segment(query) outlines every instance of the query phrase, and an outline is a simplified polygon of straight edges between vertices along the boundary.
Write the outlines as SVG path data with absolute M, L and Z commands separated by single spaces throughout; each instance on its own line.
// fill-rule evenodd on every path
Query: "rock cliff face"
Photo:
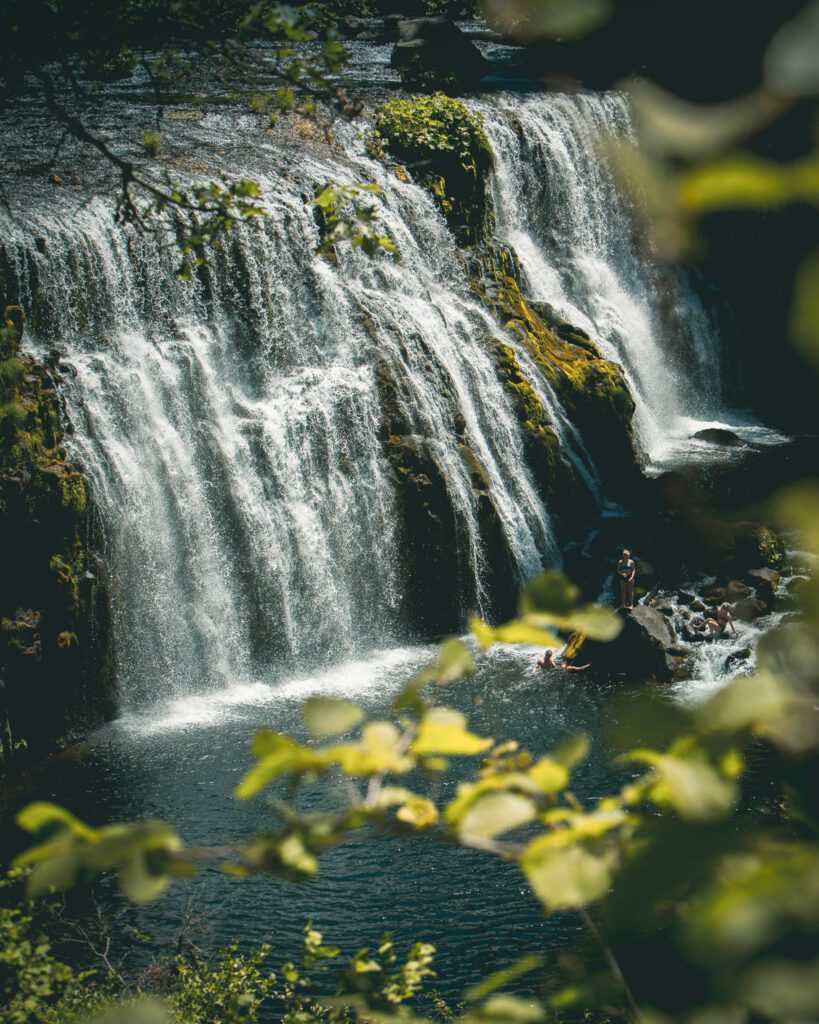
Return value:
M 104 615 L 104 602 L 97 601 L 97 571 L 90 545 L 91 514 L 84 477 L 67 461 L 62 442 L 58 402 L 54 385 L 58 374 L 19 352 L 24 320 L 20 308 L 7 306 L 0 331 L 0 541 L 3 547 L 3 570 L 0 581 L 0 711 L 5 766 L 24 760 L 26 751 L 40 755 L 91 722 L 111 717 L 113 693 L 97 651 L 92 655 L 95 614 Z

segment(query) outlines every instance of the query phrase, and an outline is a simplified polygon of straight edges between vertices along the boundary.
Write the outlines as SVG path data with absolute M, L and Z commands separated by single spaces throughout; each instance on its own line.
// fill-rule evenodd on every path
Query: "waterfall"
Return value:
M 168 126 L 212 145 L 230 138 L 224 169 L 259 180 L 270 218 L 237 227 L 198 280 L 185 284 L 175 277 L 176 253 L 156 237 L 113 222 L 109 201 L 80 202 L 66 192 L 1 225 L 5 260 L 19 299 L 31 312 L 28 345 L 39 355 L 60 349 L 70 454 L 89 476 L 102 521 L 120 693 L 125 707 L 317 667 L 393 644 L 408 636 L 401 609 L 406 585 L 395 469 L 385 453 L 379 367 L 388 366 L 410 434 L 422 438 L 444 484 L 458 539 L 452 558 L 462 613 L 488 610 L 487 553 L 473 481 L 476 462 L 489 492 L 518 585 L 559 559 L 550 515 L 526 464 L 523 433 L 509 391 L 500 383 L 488 339 L 505 336 L 529 378 L 578 476 L 602 503 L 601 480 L 581 437 L 523 347 L 492 316 L 471 289 L 459 252 L 430 194 L 364 154 L 360 126 L 339 124 L 333 146 L 280 147 L 256 131 L 251 147 L 241 141 L 257 122 L 220 113 Z M 664 356 L 656 274 L 635 246 L 625 204 L 598 149 L 605 132 L 630 132 L 625 101 L 611 96 L 505 98 L 479 103 L 497 158 L 494 183 L 499 235 L 518 252 L 529 292 L 593 335 L 607 356 L 623 364 L 636 397 L 638 435 L 649 453 L 689 406 L 690 380 Z M 383 185 L 379 214 L 398 247 L 398 257 L 343 251 L 336 263 L 314 257 L 319 234 L 310 203 L 317 187 L 363 180 Z
M 70 426 L 70 454 L 88 472 L 103 522 L 120 688 L 125 705 L 261 677 L 282 665 L 307 667 L 388 644 L 404 631 L 399 613 L 403 581 L 394 484 L 380 438 L 381 413 L 374 356 L 393 369 L 403 410 L 412 430 L 427 439 L 457 521 L 463 610 L 487 610 L 484 550 L 466 445 L 482 467 L 520 583 L 558 559 L 550 518 L 526 465 L 520 424 L 484 341 L 499 328 L 470 289 L 451 237 L 430 196 L 413 184 L 399 184 L 352 139 L 349 158 L 341 164 L 304 155 L 297 172 L 272 146 L 252 170 L 261 183 L 270 219 L 238 227 L 225 248 L 212 254 L 207 283 L 185 284 L 175 278 L 176 255 L 155 238 L 113 223 L 110 207 L 102 200 L 27 217 L 24 229 L 11 220 L 2 227 L 6 255 L 17 275 L 20 301 L 33 311 L 29 344 L 39 353 L 58 347 L 68 370 L 61 389 Z M 399 259 L 345 253 L 336 266 L 312 256 L 319 238 L 309 201 L 318 185 L 365 178 L 385 184 L 382 221 L 400 248 Z
M 684 282 L 661 271 L 637 241 L 628 198 L 616 181 L 606 146 L 612 141 L 635 142 L 628 101 L 620 94 L 501 96 L 479 104 L 497 160 L 494 182 L 499 237 L 517 252 L 530 297 L 549 302 L 563 318 L 587 331 L 606 356 L 622 366 L 636 401 L 635 427 L 639 442 L 650 459 L 661 458 L 671 440 L 690 437 L 696 417 L 712 418 L 720 414 L 720 347 L 706 314 Z

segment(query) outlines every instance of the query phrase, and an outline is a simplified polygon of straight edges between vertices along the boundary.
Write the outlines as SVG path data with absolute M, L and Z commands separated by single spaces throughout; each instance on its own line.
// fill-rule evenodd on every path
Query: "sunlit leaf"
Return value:
M 657 780 L 650 790 L 651 799 L 658 804 L 670 804 L 682 818 L 692 821 L 709 821 L 721 818 L 730 813 L 737 796 L 737 786 L 735 780 L 727 778 L 712 765 L 703 759 L 676 757 L 651 751 L 637 750 L 630 753 L 630 759 L 645 762 L 653 767 Z
M 590 747 L 590 742 L 587 736 L 583 734 L 574 734 L 564 738 L 551 753 L 551 758 L 570 771 L 587 757 Z
M 474 837 L 489 839 L 527 823 L 535 817 L 535 807 L 532 800 L 519 794 L 507 791 L 483 794 L 471 805 L 461 818 L 458 825 L 459 834 L 463 837 Z
M 350 702 L 344 700 L 322 696 L 317 696 L 306 699 L 303 710 L 306 723 L 313 735 L 321 738 L 340 734 L 346 732 L 355 726 L 363 717 L 363 713 L 360 707 Z
M 133 902 L 138 903 L 148 902 L 160 896 L 166 889 L 170 880 L 166 874 L 155 874 L 149 869 L 144 852 L 139 851 L 130 858 L 119 872 L 119 880 L 124 896 Z
M 491 995 L 486 1002 L 470 1015 L 470 1018 L 491 1024 L 536 1024 L 546 1019 L 545 1011 L 540 1003 L 533 999 L 529 1000 L 503 993 Z
M 541 613 L 556 616 L 567 616 L 574 608 L 580 593 L 578 587 L 569 581 L 562 573 L 551 571 L 542 574 L 527 584 L 520 597 L 519 607 L 522 615 Z
M 467 730 L 465 717 L 458 712 L 447 709 L 434 708 L 424 717 L 419 728 L 418 734 L 411 747 L 411 753 L 416 756 L 439 755 L 445 756 L 470 755 L 481 753 L 491 747 L 493 740 L 480 737 Z
M 395 710 L 411 709 L 419 712 L 422 708 L 420 697 L 422 691 L 428 684 L 446 685 L 474 671 L 474 659 L 466 646 L 457 639 L 449 638 L 441 644 L 436 661 L 416 674 L 394 700 L 392 705 Z
M 435 823 L 438 819 L 438 809 L 431 800 L 418 796 L 412 795 L 404 805 L 400 807 L 396 813 L 398 819 L 420 829 Z
M 542 791 L 546 793 L 557 793 L 568 784 L 570 776 L 566 765 L 548 757 L 543 757 L 530 768 L 528 774 Z
M 601 898 L 609 889 L 616 860 L 616 852 L 607 848 L 594 851 L 578 843 L 567 845 L 557 845 L 548 841 L 552 837 L 545 837 L 546 841 L 537 839 L 528 847 L 520 862 L 534 892 L 547 909 L 554 910 L 583 906 Z
M 819 959 L 804 963 L 772 958 L 756 964 L 747 972 L 741 983 L 742 1002 L 762 1016 L 775 1020 L 798 1021 L 816 1020 L 819 1015 Z
M 43 829 L 56 826 L 66 828 L 73 834 L 83 839 L 92 840 L 97 836 L 96 831 L 78 819 L 64 808 L 52 803 L 40 801 L 32 803 L 23 808 L 16 816 L 16 823 L 27 832 L 36 833 Z
M 466 999 L 473 1002 L 483 999 L 500 988 L 540 967 L 543 961 L 539 955 L 531 954 L 521 958 L 508 966 L 498 971 L 494 972 L 478 984 L 469 989 L 466 994 Z

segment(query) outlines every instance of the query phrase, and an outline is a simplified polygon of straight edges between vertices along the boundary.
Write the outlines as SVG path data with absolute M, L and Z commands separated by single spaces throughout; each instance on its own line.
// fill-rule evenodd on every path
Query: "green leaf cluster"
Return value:
M 391 253 L 398 251 L 395 242 L 388 236 L 380 233 L 376 225 L 379 218 L 378 206 L 374 203 L 360 203 L 361 197 L 367 193 L 375 197 L 384 191 L 376 184 L 350 184 L 346 185 L 329 185 L 318 192 L 314 201 L 319 220 L 321 240 L 317 250 L 317 254 L 336 259 L 338 243 L 347 242 L 354 248 L 359 249 L 372 258 L 380 251 Z
M 493 154 L 480 114 L 470 111 L 463 102 L 439 92 L 429 96 L 415 96 L 405 99 L 394 99 L 376 108 L 373 130 L 368 140 L 368 149 L 374 156 L 380 156 L 386 150 L 396 159 L 409 165 L 443 157 L 453 160 L 476 174 L 482 173 L 492 165 Z

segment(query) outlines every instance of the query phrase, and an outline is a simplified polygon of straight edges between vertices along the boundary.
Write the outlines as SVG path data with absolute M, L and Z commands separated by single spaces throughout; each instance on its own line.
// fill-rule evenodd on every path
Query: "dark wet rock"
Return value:
M 754 594 L 754 588 L 735 579 L 730 579 L 726 584 L 724 588 L 724 600 L 731 602 L 737 601 Z
M 465 535 L 455 513 L 453 499 L 446 486 L 446 474 L 439 464 L 435 446 L 429 439 L 415 432 L 401 398 L 401 387 L 389 363 L 382 358 L 377 364 L 376 375 L 382 412 L 381 437 L 395 484 L 405 586 L 404 613 L 411 626 L 423 634 L 439 634 L 459 628 L 458 609 L 474 604 L 475 595 L 465 592 L 463 581 L 470 575 L 459 571 L 467 555 Z M 498 610 L 509 614 L 514 604 L 513 561 L 492 496 L 486 472 L 474 450 L 464 440 L 458 447 L 471 481 L 474 508 L 487 561 L 484 582 Z
M 649 600 L 648 604 L 651 608 L 656 610 L 666 617 L 670 617 L 674 615 L 675 610 L 674 607 L 666 597 L 654 597 Z
M 691 610 L 698 613 L 702 614 L 707 610 L 707 606 L 702 600 L 698 599 L 694 599 L 690 605 Z
M 727 656 L 724 662 L 724 668 L 727 670 L 734 668 L 739 664 L 748 660 L 752 654 L 751 648 L 746 647 L 732 653 Z
M 734 549 L 733 560 L 736 566 L 746 572 L 751 568 L 764 567 L 778 569 L 782 564 L 785 553 L 785 545 L 781 538 L 766 526 L 758 523 L 740 523 L 733 526 Z
M 581 435 L 602 477 L 607 493 L 615 498 L 632 500 L 641 480 L 635 450 L 632 423 L 635 406 L 620 367 L 604 358 L 595 344 L 584 341 L 582 347 L 558 335 L 522 294 L 518 278 L 519 270 L 514 259 L 501 249 L 494 248 L 474 260 L 474 284 L 488 306 L 527 350 L 537 368 L 557 395 L 562 407 Z
M 690 606 L 696 601 L 696 595 L 688 591 L 682 590 L 678 590 L 676 594 L 678 601 L 682 604 Z
M 490 66 L 477 47 L 451 19 L 439 16 L 408 19 L 398 23 L 399 37 L 392 52 L 391 65 L 398 72 L 406 86 L 417 91 L 441 91 L 454 95 L 473 90 L 489 70 Z
M 733 431 L 721 428 L 707 428 L 692 434 L 693 438 L 717 445 L 728 447 L 747 447 L 747 444 Z
M 766 568 L 755 569 L 749 570 L 746 574 L 758 596 L 770 606 L 772 606 L 775 598 L 776 592 L 779 582 L 779 574 L 776 569 Z
M 742 622 L 750 622 L 759 617 L 765 615 L 768 609 L 764 602 L 754 596 L 745 598 L 731 606 L 731 611 L 735 620 Z
M 675 646 L 676 636 L 674 630 L 660 612 L 644 605 L 640 605 L 631 610 L 621 610 L 619 614 L 624 618 L 624 627 L 617 639 L 607 644 L 585 643 L 582 650 L 582 657 L 589 660 L 601 672 L 623 673 L 634 679 L 641 677 L 654 677 L 663 681 L 670 681 L 679 667 L 677 657 L 667 653 L 667 649 Z
M 672 681 L 682 681 L 691 678 L 692 662 L 686 651 L 685 656 L 681 655 L 668 655 L 673 660 Z
M 688 656 L 688 652 L 686 648 L 678 645 L 671 645 L 665 649 L 667 654 L 676 658 L 684 657 Z
M 5 681 L 0 696 L 0 717 L 15 743 L 25 741 L 29 755 L 40 756 L 113 714 L 113 685 L 102 643 L 106 605 L 92 549 L 92 532 L 95 521 L 84 476 L 71 463 L 64 448 L 56 381 L 47 368 L 21 352 L 23 319 L 20 307 L 9 307 L 0 323 L 0 540 L 2 547 L 0 578 L 0 676 Z

